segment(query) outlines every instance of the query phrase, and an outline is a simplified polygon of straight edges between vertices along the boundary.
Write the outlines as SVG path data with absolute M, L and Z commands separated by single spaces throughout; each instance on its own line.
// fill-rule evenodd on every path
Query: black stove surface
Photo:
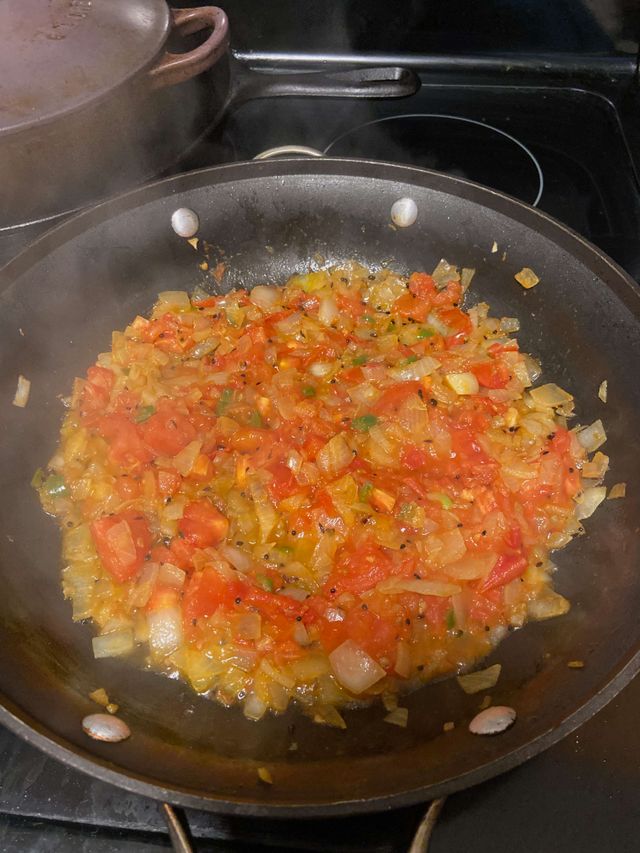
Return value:
M 600 246 L 640 281 L 640 196 L 633 161 L 616 103 L 599 93 L 571 87 L 428 84 L 414 97 L 396 102 L 269 100 L 247 103 L 230 116 L 215 137 L 201 145 L 184 168 L 203 167 L 220 159 L 249 159 L 265 149 L 286 144 L 308 145 L 335 155 L 388 159 L 436 168 L 486 183 L 531 203 L 543 183 L 538 206 Z M 640 680 L 636 680 L 612 703 L 576 733 L 516 770 L 448 799 L 430 845 L 431 853 L 471 849 L 480 853 L 604 851 L 637 851 L 640 834 L 640 739 L 636 735 L 640 705 Z M 0 729 L 0 851 L 130 851 L 148 853 L 170 847 L 159 805 L 63 767 L 7 732 Z M 423 805 L 372 816 L 307 822 L 236 819 L 191 810 L 187 815 L 196 851 L 378 851 L 388 853 L 406 850 L 424 809 Z

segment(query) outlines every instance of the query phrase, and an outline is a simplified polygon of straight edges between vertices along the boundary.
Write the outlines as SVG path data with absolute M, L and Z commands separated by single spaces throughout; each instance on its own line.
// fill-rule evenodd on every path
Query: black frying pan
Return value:
M 75 767 L 139 793 L 197 807 L 253 815 L 303 816 L 368 811 L 437 797 L 488 778 L 519 763 L 560 739 L 599 709 L 629 681 L 640 666 L 639 498 L 640 458 L 636 448 L 640 409 L 640 300 L 636 285 L 605 256 L 546 215 L 490 190 L 439 174 L 374 162 L 289 160 L 220 167 L 163 181 L 96 208 L 50 232 L 0 272 L 0 429 L 0 663 L 1 721 L 34 744 Z M 224 287 L 283 280 L 319 255 L 329 262 L 353 258 L 372 265 L 385 262 L 403 271 L 432 268 L 441 257 L 478 270 L 470 299 L 489 299 L 496 314 L 521 317 L 523 347 L 542 359 L 546 377 L 574 390 L 582 422 L 605 417 L 613 466 L 609 482 L 628 481 L 628 498 L 606 504 L 587 525 L 589 533 L 558 555 L 557 588 L 574 602 L 567 617 L 528 626 L 507 639 L 492 657 L 504 666 L 492 700 L 518 709 L 517 724 L 499 737 L 482 739 L 466 731 L 482 697 L 465 695 L 452 679 L 426 687 L 408 697 L 409 725 L 406 731 L 383 723 L 380 707 L 346 713 L 347 731 L 318 727 L 294 711 L 255 723 L 199 697 L 180 684 L 138 670 L 126 661 L 91 659 L 90 626 L 73 625 L 58 584 L 59 540 L 54 524 L 44 517 L 28 480 L 53 451 L 63 408 L 58 398 L 110 342 L 110 332 L 151 307 L 158 289 L 191 289 L 202 277 L 194 250 L 170 230 L 171 211 L 189 205 L 201 216 L 201 233 L 228 263 Z M 81 732 L 81 717 L 97 708 L 86 695 L 101 685 L 117 702 L 134 735 L 116 746 L 92 742 Z M 415 198 L 420 215 L 413 228 L 397 231 L 388 226 L 391 203 L 402 195 Z M 32 380 L 31 400 L 24 411 L 10 404 L 19 372 Z M 525 264 L 536 271 L 543 283 L 526 293 L 512 277 Z M 256 771 L 263 764 L 271 769 L 274 785 L 260 784 Z M 606 408 L 597 398 L 598 385 L 607 378 L 610 400 Z M 584 659 L 584 670 L 567 669 L 570 659 Z M 455 731 L 443 735 L 442 724 L 456 720 Z M 495 239 L 501 251 L 489 252 Z

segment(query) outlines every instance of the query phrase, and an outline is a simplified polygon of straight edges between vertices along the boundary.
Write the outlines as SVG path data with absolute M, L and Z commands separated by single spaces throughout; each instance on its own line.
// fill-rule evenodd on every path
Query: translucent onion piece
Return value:
M 224 543 L 217 547 L 219 552 L 237 570 L 244 573 L 248 571 L 253 566 L 253 560 L 247 553 L 234 546 Z
M 191 302 L 188 294 L 184 291 L 164 291 L 159 293 L 154 309 L 154 313 L 162 313 L 170 308 L 174 308 L 187 310 L 191 308 Z
M 458 682 L 466 694 L 472 694 L 488 690 L 494 687 L 498 680 L 501 673 L 501 664 L 494 664 L 488 668 L 456 677 Z
M 437 581 L 431 581 L 415 579 L 403 579 L 402 578 L 385 580 L 378 584 L 376 589 L 383 594 L 399 594 L 403 592 L 412 592 L 424 595 L 440 597 L 447 597 L 455 595 L 461 592 L 461 587 L 455 584 Z
M 609 456 L 597 451 L 591 460 L 583 464 L 582 473 L 582 477 L 589 479 L 601 479 L 607 472 L 609 465 Z
M 451 281 L 458 281 L 461 279 L 456 266 L 448 263 L 445 259 L 441 259 L 433 271 L 431 275 L 438 288 L 443 288 Z
M 553 408 L 569 402 L 573 400 L 573 396 L 552 382 L 533 389 L 530 392 L 531 397 L 536 405 L 547 408 Z
M 258 285 L 252 289 L 249 295 L 250 300 L 255 304 L 264 309 L 268 309 L 272 308 L 280 302 L 280 293 L 278 289 L 272 286 L 264 285 Z
M 14 406 L 22 408 L 26 407 L 29 398 L 31 385 L 30 380 L 26 379 L 23 375 L 19 375 L 15 394 L 12 402 Z
M 598 507 L 606 498 L 607 490 L 605 486 L 593 486 L 584 490 L 580 496 L 576 498 L 576 517 L 580 520 L 588 518 L 593 514 Z
M 329 363 L 320 362 L 316 362 L 310 365 L 309 370 L 312 375 L 319 378 L 324 377 L 331 373 L 333 366 Z
M 393 368 L 388 371 L 389 376 L 398 381 L 415 381 L 433 373 L 439 366 L 439 361 L 430 357 L 426 356 L 412 363 L 402 367 Z
M 528 602 L 528 614 L 531 619 L 539 621 L 555 617 L 566 614 L 570 608 L 570 604 L 568 600 L 551 589 L 545 590 L 544 594 Z
M 130 653 L 134 648 L 134 640 L 131 628 L 126 628 L 115 631 L 92 638 L 93 655 L 96 659 L 123 656 Z
M 537 285 L 540 280 L 532 269 L 525 267 L 513 277 L 526 289 L 529 289 Z
M 149 634 L 149 644 L 152 651 L 155 655 L 165 656 L 176 650 L 182 643 L 182 613 L 180 608 L 172 606 L 151 612 L 148 616 Z
M 604 403 L 608 402 L 607 401 L 608 387 L 608 383 L 605 379 L 600 385 L 598 391 L 598 396 L 600 400 Z
M 462 373 L 451 373 L 446 375 L 445 379 L 450 388 L 458 395 L 471 395 L 479 393 L 479 385 L 478 380 L 473 372 L 464 372 Z
M 330 326 L 335 321 L 338 316 L 338 307 L 333 297 L 329 296 L 321 299 L 318 312 L 318 319 L 323 325 Z
M 188 476 L 191 471 L 196 460 L 200 453 L 202 442 L 201 440 L 194 440 L 181 450 L 177 455 L 173 457 L 173 466 L 184 476 Z
M 610 490 L 608 496 L 608 500 L 623 498 L 626 496 L 626 483 L 622 482 L 614 485 Z
M 357 696 L 368 689 L 385 676 L 385 670 L 362 649 L 351 640 L 346 640 L 329 655 L 329 659 L 336 678 L 341 685 Z
M 460 281 L 464 291 L 466 291 L 470 285 L 476 271 L 474 268 L 462 268 L 460 276 Z
M 130 595 L 129 601 L 133 607 L 142 608 L 148 603 L 155 585 L 159 571 L 159 565 L 156 563 L 146 563 L 143 568 L 134 588 Z
M 267 704 L 255 693 L 249 693 L 246 698 L 244 703 L 243 712 L 246 718 L 256 721 L 261 719 L 267 711 Z M 269 784 L 272 782 L 270 773 L 267 778 L 268 771 L 264 768 L 259 768 L 258 773 L 261 779 Z M 260 771 L 264 771 L 262 775 Z
M 407 708 L 398 707 L 384 717 L 384 722 L 404 728 L 407 726 L 409 712 Z
M 184 585 L 186 577 L 186 573 L 176 566 L 170 563 L 163 563 L 160 567 L 158 573 L 158 583 L 163 586 L 167 586 L 176 589 L 181 589 Z
M 605 430 L 601 420 L 596 420 L 593 424 L 577 432 L 577 439 L 584 449 L 589 453 L 594 452 L 606 442 L 607 438 Z
M 338 473 L 351 463 L 353 456 L 351 449 L 343 433 L 339 433 L 329 440 L 325 445 L 317 454 L 316 459 L 316 463 L 323 472 L 333 475 Z

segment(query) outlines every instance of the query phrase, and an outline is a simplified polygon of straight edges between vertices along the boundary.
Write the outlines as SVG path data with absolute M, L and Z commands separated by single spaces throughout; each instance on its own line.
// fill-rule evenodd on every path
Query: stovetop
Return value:
M 280 99 L 250 102 L 240 108 L 182 164 L 184 169 L 209 165 L 215 160 L 248 160 L 264 149 L 287 144 L 307 145 L 337 156 L 359 156 L 413 163 L 481 181 L 538 206 L 599 245 L 640 281 L 640 195 L 634 161 L 640 132 L 632 122 L 635 112 L 630 93 L 615 95 L 571 85 L 484 85 L 426 79 L 416 96 L 400 101 L 375 102 Z M 430 853 L 471 849 L 480 853 L 505 853 L 513 851 L 636 851 L 640 834 L 640 739 L 636 736 L 640 705 L 640 680 L 636 680 L 618 698 L 576 733 L 518 769 L 447 800 L 431 842 Z M 0 731 L 0 851 L 137 851 L 146 853 L 170 847 L 159 805 L 63 767 L 5 731 Z M 388 853 L 406 850 L 425 807 L 418 806 L 365 817 L 303 822 L 229 818 L 191 810 L 187 815 L 196 850 L 378 851 Z

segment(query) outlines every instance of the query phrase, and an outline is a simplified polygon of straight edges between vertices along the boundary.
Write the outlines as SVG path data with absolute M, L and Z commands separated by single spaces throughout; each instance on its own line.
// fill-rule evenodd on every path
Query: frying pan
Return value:
M 219 167 L 162 181 L 97 207 L 48 233 L 0 272 L 0 473 L 0 720 L 19 735 L 68 764 L 129 790 L 180 804 L 230 813 L 297 817 L 363 812 L 435 798 L 481 781 L 518 764 L 561 738 L 598 710 L 630 680 L 640 666 L 639 500 L 640 456 L 635 449 L 640 409 L 640 300 L 636 285 L 610 260 L 578 236 L 540 212 L 489 189 L 440 174 L 402 166 L 367 161 L 290 159 Z M 517 724 L 497 738 L 471 736 L 466 727 L 483 697 L 465 695 L 453 679 L 429 685 L 406 697 L 410 723 L 405 730 L 384 723 L 380 706 L 346 712 L 347 731 L 318 727 L 295 710 L 257 723 L 194 694 L 182 684 L 139 669 L 128 660 L 92 660 L 89 625 L 73 624 L 59 587 L 59 538 L 54 524 L 44 516 L 28 480 L 53 451 L 63 410 L 59 397 L 110 342 L 110 333 L 151 307 L 157 291 L 212 283 L 198 268 L 193 248 L 170 231 L 170 213 L 184 205 L 200 214 L 200 232 L 227 266 L 222 288 L 281 281 L 321 259 L 327 263 L 353 258 L 370 265 L 388 264 L 403 272 L 433 268 L 441 257 L 477 269 L 470 300 L 489 300 L 495 314 L 522 318 L 521 346 L 542 360 L 546 379 L 573 389 L 581 422 L 605 418 L 612 466 L 609 482 L 628 481 L 628 498 L 603 505 L 583 536 L 558 555 L 557 588 L 572 600 L 572 610 L 563 618 L 530 625 L 508 637 L 489 660 L 504 665 L 492 702 L 515 707 Z M 104 686 L 133 731 L 131 739 L 115 745 L 91 741 L 81 732 L 81 717 L 95 709 L 87 693 Z M 403 231 L 389 227 L 392 201 L 411 196 L 420 209 L 416 225 Z M 28 408 L 20 410 L 9 404 L 20 372 L 33 382 Z M 535 289 L 525 292 L 512 278 L 526 264 L 542 279 Z M 256 777 L 258 766 L 268 766 L 275 784 L 265 785 Z M 607 378 L 610 400 L 606 407 L 597 398 L 598 385 Z M 566 667 L 572 658 L 586 661 L 582 671 Z M 445 720 L 457 723 L 453 732 L 442 733 Z

